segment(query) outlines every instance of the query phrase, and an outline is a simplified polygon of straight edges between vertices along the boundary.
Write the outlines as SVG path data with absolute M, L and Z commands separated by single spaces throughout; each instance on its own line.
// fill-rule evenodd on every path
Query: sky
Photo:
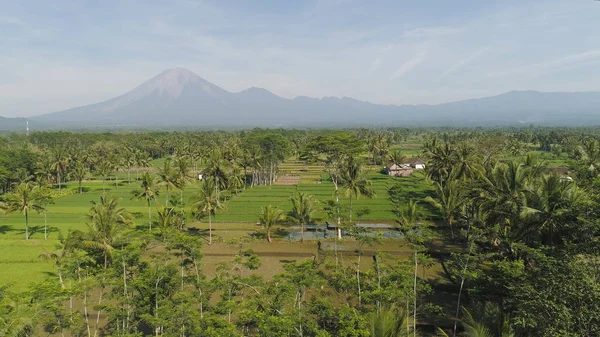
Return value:
M 235 92 L 251 87 L 265 88 L 283 97 L 309 96 L 313 97 L 344 96 L 380 104 L 433 104 L 494 95 L 513 90 L 566 91 L 600 91 L 600 2 L 591 0 L 471 0 L 386 1 L 330 0 L 226 0 L 169 0 L 121 1 L 99 0 L 24 1 L 0 0 L 0 117 L 31 116 L 99 102 L 122 94 L 167 69 L 183 66 L 224 89 Z

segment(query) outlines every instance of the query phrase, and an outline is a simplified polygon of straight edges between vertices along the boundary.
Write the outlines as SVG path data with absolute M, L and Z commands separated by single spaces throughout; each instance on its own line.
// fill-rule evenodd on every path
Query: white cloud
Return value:
M 480 49 L 468 56 L 462 59 L 458 62 L 443 72 L 436 80 L 440 80 L 453 73 L 459 69 L 470 63 L 474 60 L 479 57 L 483 54 L 490 49 L 490 47 L 486 47 Z
M 391 78 L 394 79 L 401 77 L 422 63 L 425 59 L 429 51 L 425 50 L 420 50 L 415 56 L 405 63 L 400 66 L 392 75 Z

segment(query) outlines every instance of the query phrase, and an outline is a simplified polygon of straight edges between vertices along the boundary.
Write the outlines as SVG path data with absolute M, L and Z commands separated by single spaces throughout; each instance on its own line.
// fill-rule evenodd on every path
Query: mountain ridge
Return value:
M 516 125 L 527 123 L 550 125 L 573 125 L 600 124 L 600 116 L 596 107 L 600 106 L 600 92 L 542 92 L 530 90 L 511 91 L 497 95 L 439 104 L 395 105 L 386 105 L 367 102 L 348 97 L 329 97 L 315 98 L 300 96 L 291 99 L 281 97 L 264 88 L 251 87 L 239 92 L 230 92 L 215 85 L 185 68 L 172 68 L 164 71 L 124 94 L 102 102 L 36 116 L 29 119 L 49 128 L 77 128 L 94 126 L 109 127 L 253 127 L 257 126 L 270 127 L 275 126 L 298 127 L 369 126 L 402 125 L 442 125 L 457 126 Z

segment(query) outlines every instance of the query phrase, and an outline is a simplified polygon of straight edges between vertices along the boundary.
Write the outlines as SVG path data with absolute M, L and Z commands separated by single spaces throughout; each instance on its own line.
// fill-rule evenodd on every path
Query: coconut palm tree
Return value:
M 220 151 L 215 149 L 207 160 L 206 165 L 204 172 L 207 178 L 212 180 L 215 191 L 218 196 L 221 189 L 227 188 L 228 182 L 228 176 L 226 166 L 226 162 L 223 158 Z
M 45 198 L 40 188 L 32 182 L 26 182 L 16 185 L 11 192 L 7 193 L 3 196 L 4 201 L 3 208 L 7 214 L 16 211 L 22 213 L 25 217 L 25 232 L 26 240 L 29 240 L 29 214 L 31 210 L 41 213 L 46 209 L 43 206 Z
M 259 221 L 267 233 L 267 239 L 270 244 L 272 241 L 271 235 L 271 231 L 272 227 L 273 227 L 279 223 L 284 219 L 284 215 L 282 211 L 277 208 L 271 205 L 262 208 L 259 217 Z
M 401 153 L 401 152 L 396 150 L 389 154 L 389 161 L 393 164 L 398 165 L 402 164 L 405 161 L 406 157 L 406 156 Z
M 290 218 L 301 226 L 301 241 L 304 242 L 304 228 L 312 219 L 313 214 L 315 211 L 314 205 L 315 203 L 313 195 L 308 195 L 302 192 L 298 192 L 293 195 L 290 199 L 292 203 L 292 209 L 289 215 Z
M 228 180 L 230 190 L 235 190 L 235 193 L 238 194 L 238 190 L 245 187 L 245 180 L 246 176 L 241 171 L 239 167 L 235 166 L 234 167 Z
M 52 157 L 47 154 L 43 154 L 37 162 L 35 174 L 44 178 L 48 184 L 52 183 L 53 179 L 55 179 L 55 172 L 53 168 L 53 164 Z
M 82 191 L 82 181 L 86 178 L 89 173 L 88 167 L 80 160 L 78 160 L 73 168 L 73 170 L 69 173 L 69 177 L 78 181 L 79 192 L 81 195 Z
M 183 195 L 184 190 L 188 183 L 190 183 L 193 179 L 193 175 L 191 170 L 191 166 L 189 160 L 185 157 L 177 157 L 174 161 L 176 173 L 176 177 L 175 186 L 179 189 L 180 193 L 180 203 L 182 207 L 184 206 Z
M 146 152 L 139 150 L 134 150 L 134 155 L 135 165 L 137 166 L 136 171 L 136 179 L 140 180 L 139 179 L 140 175 L 140 169 L 138 168 L 147 168 L 151 166 L 151 164 L 152 158 L 148 156 Z
M 86 244 L 96 247 L 102 251 L 104 259 L 104 267 L 107 268 L 113 250 L 113 246 L 119 239 L 124 229 L 133 222 L 133 218 L 130 213 L 123 208 L 119 206 L 118 197 L 102 195 L 99 201 L 92 201 L 92 206 L 87 214 L 89 233 L 89 240 Z
M 393 306 L 392 307 L 372 313 L 369 318 L 369 331 L 371 337 L 408 337 L 416 333 L 411 334 L 409 327 L 413 325 L 408 320 L 407 313 L 403 310 Z
M 522 216 L 527 220 L 535 225 L 524 227 L 520 236 L 524 238 L 529 238 L 529 234 L 533 232 L 540 232 L 543 236 L 543 243 L 547 245 L 552 245 L 555 239 L 555 234 L 562 224 L 561 215 L 568 213 L 575 204 L 582 200 L 584 195 L 575 185 L 572 181 L 566 180 L 557 175 L 549 175 L 542 178 L 535 188 L 530 188 L 527 193 L 527 205 L 523 209 Z
M 131 168 L 136 164 L 136 160 L 135 149 L 128 145 L 125 145 L 125 151 L 123 155 L 123 161 L 126 167 L 127 167 L 128 175 L 128 184 L 131 184 Z
M 55 147 L 52 152 L 52 168 L 55 172 L 57 176 L 57 181 L 60 191 L 61 187 L 62 177 L 67 169 L 70 159 L 66 152 L 64 148 L 59 147 Z
M 19 298 L 15 299 L 5 296 L 0 292 L 0 336 L 9 337 L 25 337 L 34 336 L 35 328 L 37 324 L 36 317 L 40 312 L 37 306 L 29 305 L 25 303 L 19 302 Z
M 196 196 L 193 197 L 191 201 L 192 214 L 198 219 L 201 219 L 208 215 L 209 221 L 209 244 L 212 244 L 212 216 L 215 215 L 215 211 L 219 209 L 223 209 L 224 207 L 221 203 L 216 191 L 213 186 L 213 182 L 206 179 L 203 185 Z
M 366 180 L 363 173 L 361 164 L 353 157 L 349 157 L 342 165 L 339 178 L 344 192 L 344 195 L 348 197 L 350 202 L 349 213 L 349 220 L 352 221 L 353 203 L 353 197 L 358 198 L 362 195 L 369 197 L 376 196 L 371 186 L 370 181 Z
M 164 162 L 163 167 L 159 169 L 158 174 L 158 180 L 160 186 L 164 186 L 166 190 L 165 197 L 165 207 L 168 207 L 169 190 L 177 186 L 178 178 L 178 174 L 177 169 L 172 166 L 172 158 L 166 158 Z
M 417 202 L 412 199 L 409 201 L 407 209 L 402 212 L 398 220 L 405 238 L 409 242 L 414 246 L 414 269 L 413 292 L 413 330 L 416 331 L 417 291 L 418 252 L 418 246 L 423 243 L 424 234 L 418 225 L 419 218 L 422 216 Z
M 516 336 L 512 328 L 511 329 L 509 318 L 503 314 L 499 306 L 490 302 L 483 304 L 477 304 L 472 312 L 464 307 L 461 321 L 464 331 L 460 336 L 469 337 L 514 337 Z M 440 329 L 438 329 L 438 336 L 443 337 L 450 337 L 447 333 Z M 457 335 L 454 331 L 453 336 Z
M 161 234 L 163 241 L 166 241 L 168 234 L 174 229 L 179 228 L 182 221 L 181 214 L 177 212 L 174 212 L 172 208 L 167 208 L 160 206 L 157 211 L 157 220 L 156 222 Z
M 595 170 L 600 160 L 600 144 L 595 138 L 589 138 L 584 140 L 578 149 L 579 155 L 583 164 L 591 170 Z
M 465 195 L 464 191 L 456 180 L 450 180 L 444 184 L 436 181 L 433 182 L 436 192 L 436 198 L 428 197 L 424 200 L 433 206 L 438 209 L 446 221 L 451 231 L 451 238 L 454 239 L 453 225 L 455 217 L 460 210 L 462 206 L 466 201 Z
M 152 226 L 151 203 L 153 199 L 158 205 L 157 197 L 159 193 L 159 191 L 156 183 L 156 179 L 147 172 L 144 172 L 141 178 L 140 184 L 140 188 L 132 191 L 132 197 L 138 200 L 143 199 L 146 201 L 148 212 L 149 229 L 152 230 Z
M 114 169 L 114 167 L 109 160 L 108 160 L 104 158 L 100 160 L 99 164 L 97 167 L 98 174 L 103 177 L 103 184 L 102 186 L 103 192 L 106 192 L 106 181 L 109 176 L 113 173 Z

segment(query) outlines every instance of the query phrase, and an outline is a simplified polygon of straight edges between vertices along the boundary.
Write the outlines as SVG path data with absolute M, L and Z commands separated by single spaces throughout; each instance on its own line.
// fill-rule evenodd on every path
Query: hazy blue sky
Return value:
M 238 0 L 234 1 L 119 1 L 97 0 L 26 1 L 0 0 L 0 116 L 27 116 L 93 103 L 121 94 L 166 69 L 181 66 L 230 91 L 239 91 L 252 86 L 266 88 L 283 97 L 308 96 L 347 96 L 376 103 L 394 104 L 437 103 L 497 94 L 511 90 L 572 91 L 600 91 L 600 2 L 589 0 L 537 1 L 489 0 L 365 1 L 343 0 L 281 1 Z

